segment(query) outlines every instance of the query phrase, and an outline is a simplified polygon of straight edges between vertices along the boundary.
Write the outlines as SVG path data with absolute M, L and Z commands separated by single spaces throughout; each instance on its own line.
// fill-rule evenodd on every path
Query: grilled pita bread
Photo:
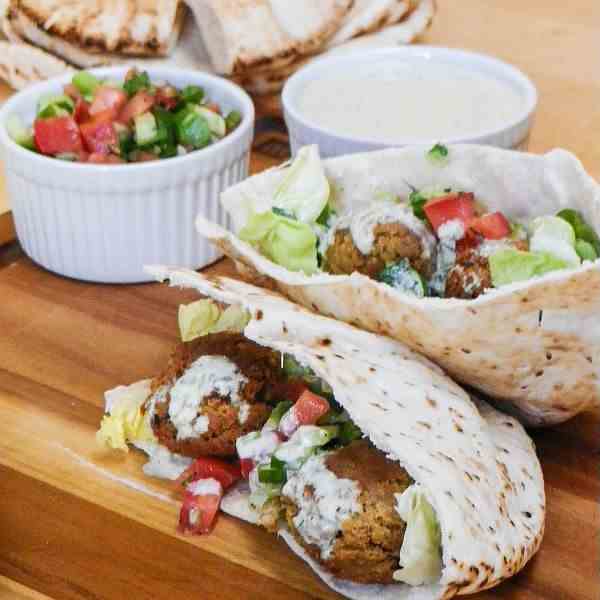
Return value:
M 410 4 L 408 0 L 355 0 L 354 5 L 343 24 L 329 42 L 329 46 L 333 46 L 341 44 L 357 36 L 373 32 L 398 21 L 403 17 L 410 8 Z
M 375 33 L 354 38 L 348 42 L 331 47 L 327 51 L 319 56 L 326 56 L 331 53 L 352 51 L 362 48 L 381 48 L 392 47 L 411 43 L 429 27 L 434 16 L 436 8 L 435 0 L 417 0 L 418 4 L 413 6 L 413 10 L 400 22 Z M 288 78 L 296 71 L 315 57 L 305 57 L 290 64 L 269 71 L 244 73 L 233 77 L 235 81 L 251 93 L 258 95 L 274 94 L 280 91 Z
M 0 79 L 6 82 L 15 89 L 21 89 L 30 84 L 63 74 L 72 70 L 65 62 L 39 49 L 27 44 L 0 41 Z
M 6 19 L 8 30 L 15 36 L 32 43 L 79 66 L 88 67 L 111 62 L 112 54 L 136 56 L 166 56 L 171 52 L 177 41 L 182 26 L 185 8 L 178 0 L 95 0 L 91 1 L 75 0 L 10 0 Z
M 352 5 L 353 0 L 304 0 L 300 2 L 290 2 L 286 0 L 186 0 L 192 9 L 214 68 L 218 73 L 229 75 L 252 71 L 271 70 L 284 67 L 302 56 L 316 52 L 335 34 Z

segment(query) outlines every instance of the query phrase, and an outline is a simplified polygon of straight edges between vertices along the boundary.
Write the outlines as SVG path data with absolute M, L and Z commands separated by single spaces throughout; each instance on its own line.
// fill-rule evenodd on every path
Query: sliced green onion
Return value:
M 64 95 L 48 95 L 41 98 L 38 103 L 38 109 L 37 118 L 48 118 L 62 116 L 66 116 L 72 114 L 74 110 L 74 103 L 71 98 L 63 94 Z
M 286 473 L 286 464 L 273 456 L 269 465 L 260 465 L 258 468 L 258 478 L 260 483 L 275 484 L 281 484 L 285 483 L 287 478 Z
M 14 114 L 9 116 L 6 122 L 6 126 L 8 134 L 18 145 L 31 150 L 36 150 L 35 140 L 31 128 L 26 128 L 21 118 L 17 115 Z

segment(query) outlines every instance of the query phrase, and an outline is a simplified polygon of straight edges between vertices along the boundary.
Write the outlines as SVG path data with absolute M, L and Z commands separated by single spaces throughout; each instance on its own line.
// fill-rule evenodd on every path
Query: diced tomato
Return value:
M 81 123 L 86 121 L 90 119 L 89 105 L 86 101 L 81 98 L 76 100 L 73 117 L 77 123 Z
M 86 151 L 82 149 L 77 154 L 77 161 L 80 162 L 87 162 L 89 157 L 89 153 Z
M 114 126 L 109 117 L 107 110 L 92 119 L 80 125 L 81 134 L 86 148 L 91 154 L 110 154 L 113 147 L 117 145 L 118 139 Z
M 183 534 L 187 534 L 198 535 L 210 533 L 214 526 L 219 509 L 222 495 L 208 495 L 196 496 L 187 491 L 184 496 L 179 518 L 178 531 Z
M 423 209 L 434 230 L 437 232 L 440 226 L 449 221 L 456 220 L 460 220 L 467 227 L 475 215 L 474 194 L 462 192 L 457 194 L 449 194 L 441 197 L 435 198 L 426 203 Z
M 510 224 L 504 215 L 500 212 L 494 212 L 482 216 L 478 218 L 473 219 L 470 224 L 470 228 L 484 236 L 486 239 L 497 240 L 508 236 L 511 232 Z
M 79 90 L 74 84 L 70 83 L 66 85 L 65 85 L 63 89 L 65 95 L 69 96 L 72 100 L 76 101 L 82 98 L 81 94 Z
M 82 140 L 78 125 L 71 116 L 63 116 L 44 119 L 36 119 L 34 122 L 34 136 L 37 148 L 44 154 L 54 155 L 65 153 L 78 153 L 82 148 Z
M 159 156 L 151 152 L 143 151 L 136 151 L 134 155 L 133 162 L 145 162 L 157 160 L 159 159 Z
M 241 469 L 239 464 L 226 462 L 215 458 L 206 457 L 202 457 L 195 460 L 180 476 L 177 480 L 178 485 L 183 486 L 200 479 L 215 479 L 219 481 L 224 490 L 228 489 L 234 484 L 241 479 L 242 475 Z
M 330 410 L 329 402 L 324 398 L 314 393 L 307 389 L 302 394 L 296 403 L 293 408 L 297 420 L 300 425 L 313 425 Z
M 127 102 L 127 94 L 122 90 L 108 86 L 100 86 L 95 90 L 93 100 L 90 106 L 89 111 L 92 116 L 105 111 L 111 111 L 112 117 L 115 120 Z
M 141 90 L 134 95 L 125 105 L 118 115 L 117 120 L 122 123 L 129 124 L 135 117 L 148 111 L 155 104 L 155 97 L 150 94 L 145 90 Z
M 242 477 L 247 480 L 255 466 L 254 461 L 250 458 L 244 458 L 240 460 L 240 465 Z
M 121 158 L 113 154 L 91 153 L 87 158 L 87 163 L 100 164 L 122 164 L 126 162 Z

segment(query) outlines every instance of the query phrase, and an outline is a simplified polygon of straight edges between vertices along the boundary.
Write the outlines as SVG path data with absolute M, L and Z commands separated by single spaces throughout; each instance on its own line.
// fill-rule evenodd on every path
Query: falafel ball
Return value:
M 423 254 L 423 245 L 419 237 L 406 226 L 397 222 L 376 224 L 373 230 L 374 241 L 371 253 L 365 256 L 356 246 L 351 233 L 349 229 L 341 229 L 335 232 L 333 241 L 327 248 L 325 256 L 325 266 L 330 273 L 337 274 L 350 274 L 356 271 L 375 279 L 388 263 L 395 262 L 405 258 L 409 260 L 411 267 L 427 278 L 431 275 L 432 264 Z
M 388 459 L 368 441 L 364 439 L 325 455 L 325 465 L 337 478 L 356 482 L 359 492 L 357 499 L 359 509 L 344 519 L 325 560 L 322 555 L 319 545 L 307 542 L 302 533 L 302 525 L 297 526 L 295 518 L 300 512 L 295 500 L 284 495 L 282 499 L 289 527 L 298 543 L 333 576 L 346 580 L 366 584 L 394 584 L 393 574 L 399 567 L 399 553 L 403 542 L 406 525 L 395 509 L 395 495 L 404 492 L 413 482 L 407 472 L 398 464 Z M 304 501 L 314 498 L 315 489 L 308 484 L 303 491 Z
M 151 420 L 153 430 L 160 443 L 173 452 L 187 457 L 213 456 L 226 457 L 235 456 L 237 438 L 250 432 L 260 429 L 268 418 L 272 409 L 263 398 L 266 388 L 280 379 L 280 354 L 250 341 L 241 334 L 224 332 L 205 336 L 177 346 L 164 372 L 152 381 L 152 393 L 146 407 L 154 411 Z M 180 379 L 191 364 L 202 356 L 212 356 L 225 357 L 235 364 L 246 380 L 239 388 L 240 406 L 234 406 L 229 397 L 221 396 L 216 390 L 199 402 L 197 415 L 208 417 L 208 430 L 195 437 L 178 438 L 178 432 L 169 415 L 170 391 L 176 380 Z M 247 413 L 241 419 L 240 410 L 245 404 Z

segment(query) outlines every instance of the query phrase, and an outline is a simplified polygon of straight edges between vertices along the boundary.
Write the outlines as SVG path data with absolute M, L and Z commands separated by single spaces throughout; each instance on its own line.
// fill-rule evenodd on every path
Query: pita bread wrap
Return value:
M 336 580 L 307 558 L 283 526 L 279 533 L 295 552 L 303 556 L 326 583 L 349 598 L 423 599 L 448 598 L 458 593 L 471 593 L 493 586 L 520 570 L 538 549 L 544 530 L 545 500 L 542 474 L 533 444 L 517 420 L 499 413 L 482 402 L 475 403 L 436 366 L 399 342 L 359 330 L 346 324 L 313 314 L 275 294 L 239 281 L 222 277 L 210 278 L 191 271 L 164 267 L 152 267 L 147 270 L 159 279 L 169 279 L 172 285 L 193 288 L 219 302 L 240 305 L 251 314 L 243 335 L 259 344 L 293 356 L 331 386 L 336 399 L 375 446 L 392 460 L 398 461 L 423 490 L 437 517 L 441 530 L 443 567 L 439 583 L 419 586 L 400 585 L 364 586 Z M 247 491 L 241 485 L 228 494 L 221 505 L 224 511 L 255 523 L 258 515 L 249 507 Z M 107 397 L 113 405 L 118 399 L 115 394 L 127 392 L 131 387 L 114 390 Z
M 600 328 L 597 317 L 600 307 L 600 262 L 585 262 L 577 269 L 556 271 L 535 279 L 490 290 L 474 300 L 411 297 L 361 274 L 331 275 L 323 272 L 310 276 L 288 270 L 268 260 L 233 234 L 198 218 L 197 229 L 230 256 L 274 282 L 277 287 L 296 302 L 327 315 L 397 339 L 434 360 L 459 381 L 479 389 L 532 425 L 560 423 L 600 401 Z M 334 203 L 339 214 L 369 205 L 379 195 L 392 193 L 406 199 L 411 185 L 419 189 L 435 186 L 472 191 L 490 212 L 501 210 L 510 219 L 526 220 L 568 208 L 578 209 L 593 228 L 600 232 L 600 189 L 573 155 L 560 149 L 541 156 L 478 146 L 458 145 L 449 148 L 449 160 L 441 165 L 428 160 L 425 149 L 417 147 L 342 157 L 324 161 L 325 173 L 334 191 Z M 223 193 L 221 202 L 232 217 L 235 232 L 245 225 L 250 213 L 268 210 L 286 168 L 279 168 L 253 177 Z

